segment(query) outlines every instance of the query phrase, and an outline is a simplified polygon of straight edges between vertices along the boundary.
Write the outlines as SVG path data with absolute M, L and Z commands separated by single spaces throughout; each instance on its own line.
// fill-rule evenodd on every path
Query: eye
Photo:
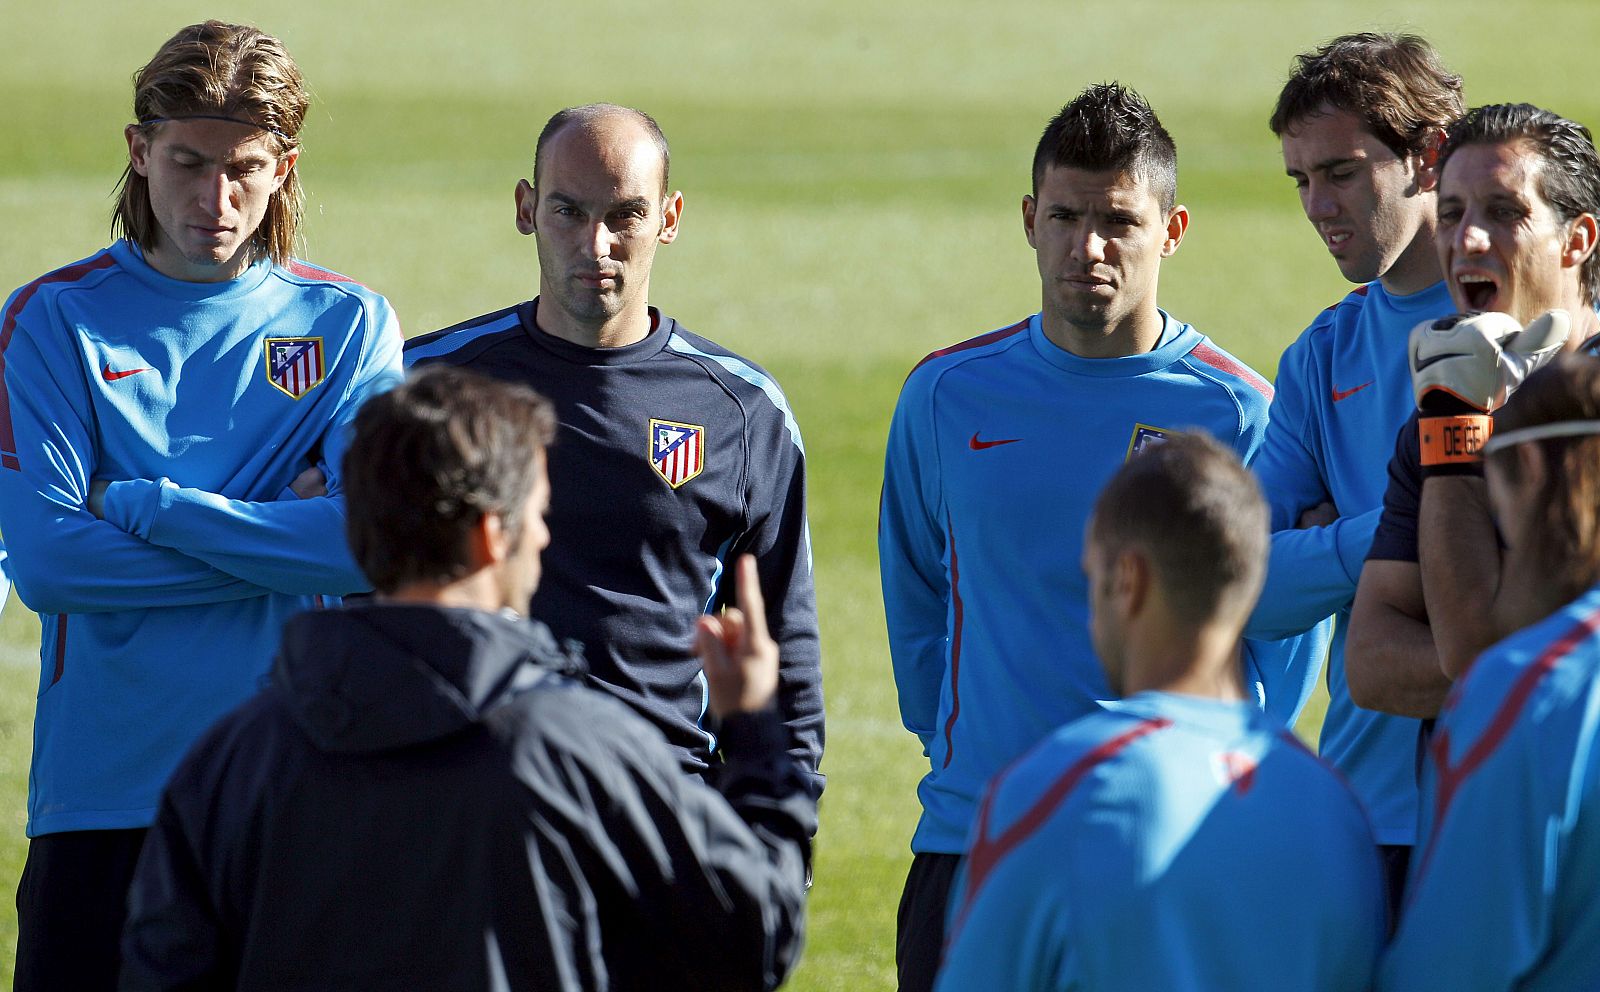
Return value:
M 1309 188 L 1309 180 L 1303 176 L 1293 176 L 1292 179 L 1297 190 L 1304 191 Z
M 1522 210 L 1509 206 L 1500 206 L 1491 211 L 1491 216 L 1498 221 L 1510 223 L 1521 219 L 1523 214 Z
M 1356 170 L 1352 169 L 1345 169 L 1329 173 L 1331 179 L 1336 182 L 1345 182 L 1353 178 L 1356 174 Z
M 1459 222 L 1463 213 L 1459 207 L 1440 207 L 1437 212 L 1437 218 L 1439 222 L 1449 224 L 1454 224 Z

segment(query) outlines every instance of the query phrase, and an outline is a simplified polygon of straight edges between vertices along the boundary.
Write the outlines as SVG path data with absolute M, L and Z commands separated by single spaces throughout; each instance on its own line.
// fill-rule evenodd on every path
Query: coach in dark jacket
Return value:
M 658 732 L 632 711 L 567 677 L 579 667 L 541 625 L 510 616 L 503 608 L 526 602 L 537 581 L 547 487 L 542 448 L 552 429 L 548 405 L 526 389 L 437 368 L 363 408 L 345 469 L 352 547 L 381 594 L 374 605 L 300 615 L 289 623 L 269 687 L 201 739 L 171 781 L 137 871 L 124 947 L 123 989 L 212 988 L 269 989 L 747 989 L 776 987 L 799 954 L 807 842 L 816 810 L 770 703 L 777 680 L 777 648 L 766 634 L 753 563 L 740 562 L 741 610 L 702 621 L 699 645 L 728 758 L 713 788 L 683 773 Z

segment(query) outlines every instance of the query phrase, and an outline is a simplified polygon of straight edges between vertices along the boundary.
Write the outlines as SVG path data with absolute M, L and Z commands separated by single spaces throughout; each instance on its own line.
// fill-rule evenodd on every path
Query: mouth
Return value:
M 1491 277 L 1480 273 L 1460 273 L 1455 276 L 1454 282 L 1458 298 L 1468 310 L 1483 311 L 1498 309 L 1495 305 L 1498 299 L 1500 290 L 1498 282 Z
M 620 272 L 599 272 L 597 273 L 581 273 L 576 276 L 577 280 L 586 288 L 593 290 L 608 289 L 617 289 L 620 283 Z
M 1340 230 L 1341 231 L 1324 231 L 1323 236 L 1326 246 L 1330 252 L 1337 252 L 1345 246 L 1352 238 L 1352 232 Z

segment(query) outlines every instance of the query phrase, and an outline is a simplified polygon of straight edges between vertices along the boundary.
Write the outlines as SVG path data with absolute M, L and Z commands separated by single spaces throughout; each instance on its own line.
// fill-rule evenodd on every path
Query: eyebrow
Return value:
M 633 197 L 609 205 L 605 208 L 607 212 L 613 212 L 630 209 L 635 210 L 648 211 L 652 201 L 645 197 Z M 579 208 L 584 208 L 584 204 L 569 195 L 556 191 L 545 194 L 545 199 L 562 204 Z
M 1345 156 L 1326 159 L 1311 165 L 1304 173 L 1300 170 L 1286 167 L 1286 174 L 1291 176 L 1308 173 L 1325 172 L 1343 165 L 1358 164 L 1365 160 L 1355 156 Z

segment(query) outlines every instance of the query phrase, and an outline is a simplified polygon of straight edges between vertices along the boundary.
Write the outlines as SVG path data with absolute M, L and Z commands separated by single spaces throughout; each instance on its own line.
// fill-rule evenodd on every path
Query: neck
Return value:
M 1124 696 L 1144 691 L 1161 691 L 1231 702 L 1245 699 L 1241 676 L 1239 629 L 1235 626 L 1209 624 L 1198 629 L 1166 624 L 1148 624 L 1128 647 L 1123 677 Z
M 1578 293 L 1566 308 L 1571 320 L 1569 335 L 1563 350 L 1575 353 L 1586 341 L 1600 333 L 1600 317 L 1596 313 L 1592 305 L 1583 300 L 1582 293 Z
M 255 260 L 254 252 L 249 244 L 240 248 L 233 257 L 224 262 L 212 265 L 192 263 L 175 250 L 166 245 L 159 243 L 144 252 L 144 259 L 151 268 L 169 278 L 180 281 L 198 283 L 218 283 L 230 281 L 242 275 Z
M 1378 280 L 1386 292 L 1393 296 L 1407 296 L 1424 290 L 1443 279 L 1443 271 L 1440 265 L 1434 239 L 1435 224 L 1429 220 L 1417 233 L 1413 240 L 1389 268 Z
M 1060 314 L 1047 309 L 1041 315 L 1042 330 L 1047 339 L 1064 350 L 1078 357 L 1094 359 L 1127 357 L 1152 351 L 1160 339 L 1164 326 L 1164 320 L 1159 310 L 1152 307 L 1145 311 L 1130 315 L 1114 325 L 1081 325 L 1073 323 Z
M 476 609 L 496 613 L 508 605 L 499 586 L 486 569 L 452 581 L 444 582 L 421 580 L 406 583 L 389 592 L 378 594 L 379 600 L 388 603 Z
M 1600 581 L 1600 575 L 1594 576 L 1572 588 L 1567 582 L 1552 581 L 1551 563 L 1534 544 L 1524 539 L 1506 550 L 1500 591 L 1495 602 L 1492 619 L 1496 639 L 1527 627 L 1544 619 L 1579 596 L 1586 589 Z
M 535 316 L 536 324 L 541 331 L 578 345 L 590 348 L 619 348 L 642 341 L 653 329 L 645 294 L 641 293 L 639 302 L 600 322 L 581 321 L 554 305 L 537 307 Z M 542 292 L 544 299 L 549 297 Z

